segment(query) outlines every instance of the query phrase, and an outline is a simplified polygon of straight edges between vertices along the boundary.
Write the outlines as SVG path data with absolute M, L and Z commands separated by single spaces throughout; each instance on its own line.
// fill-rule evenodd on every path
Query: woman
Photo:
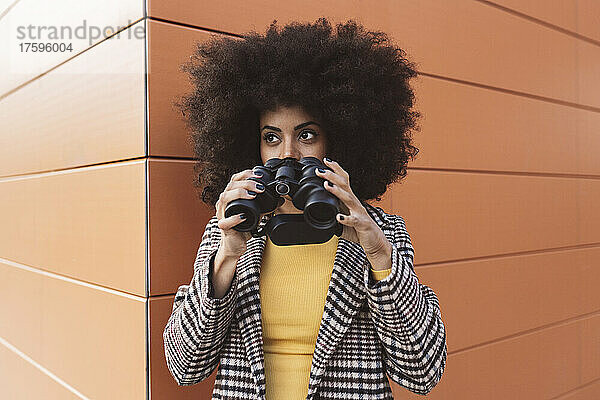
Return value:
M 415 394 L 427 394 L 440 380 L 446 365 L 446 334 L 437 297 L 430 288 L 419 283 L 413 267 L 414 252 L 403 218 L 366 203 L 370 199 L 380 199 L 388 185 L 405 176 L 407 161 L 419 151 L 411 143 L 410 132 L 420 114 L 412 109 L 414 95 L 407 81 L 417 73 L 402 50 L 389 44 L 385 33 L 369 32 L 352 20 L 338 25 L 334 36 L 329 22 L 322 17 L 314 24 L 291 23 L 279 31 L 274 20 L 264 37 L 252 31 L 244 40 L 221 39 L 202 44 L 185 68 L 194 79 L 195 91 L 178 104 L 189 118 L 198 159 L 196 184 L 202 187 L 202 200 L 217 210 L 206 227 L 197 254 L 191 284 L 179 286 L 163 336 L 167 364 L 178 385 L 191 385 L 208 377 L 219 366 L 212 399 L 285 399 L 352 398 L 393 399 L 387 376 Z M 336 217 L 344 232 L 323 244 L 277 246 L 267 237 L 254 238 L 247 232 L 233 230 L 244 215 L 223 216 L 226 205 L 237 198 L 251 199 L 263 189 L 252 180 L 253 168 L 274 157 L 299 159 L 312 155 L 324 161 L 328 169 L 318 173 L 325 181 L 324 188 L 339 199 L 342 212 Z M 287 197 L 274 213 L 301 213 Z M 263 215 L 258 228 L 262 228 L 269 216 Z

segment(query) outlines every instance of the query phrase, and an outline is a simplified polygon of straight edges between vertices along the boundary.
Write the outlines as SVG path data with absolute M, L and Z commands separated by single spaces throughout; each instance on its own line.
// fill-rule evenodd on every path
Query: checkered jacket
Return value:
M 311 365 L 307 399 L 393 399 L 387 375 L 393 381 L 412 392 L 423 395 L 429 393 L 441 379 L 446 363 L 446 334 L 437 296 L 432 289 L 420 283 L 413 267 L 414 251 L 402 217 L 385 213 L 382 209 L 363 202 L 364 206 L 392 244 L 391 273 L 381 281 L 374 281 L 369 270 L 371 266 L 360 244 L 340 238 Z M 259 273 L 266 237 L 252 238 L 247 242 L 247 251 L 239 258 L 231 286 L 223 298 L 214 298 L 211 282 L 212 267 L 222 233 L 213 216 L 206 226 L 198 251 L 191 283 L 179 287 L 175 296 L 172 313 L 163 332 L 164 348 L 168 368 L 179 385 L 192 385 L 207 378 L 219 366 L 211 399 L 265 399 L 265 377 L 259 287 Z M 258 227 L 267 223 L 263 217 Z

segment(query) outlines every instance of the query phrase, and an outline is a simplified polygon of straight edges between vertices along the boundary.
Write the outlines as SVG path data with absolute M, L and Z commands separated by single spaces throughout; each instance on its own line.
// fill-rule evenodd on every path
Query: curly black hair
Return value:
M 419 149 L 412 145 L 411 131 L 418 130 L 417 119 L 422 115 L 413 109 L 414 94 L 407 80 L 417 75 L 415 64 L 406 59 L 405 51 L 391 44 L 387 35 L 380 31 L 365 31 L 364 27 L 352 19 L 336 25 L 336 36 L 328 20 L 322 16 L 314 24 L 293 22 L 279 30 L 275 19 L 264 35 L 251 31 L 240 38 L 213 35 L 210 40 L 196 43 L 196 50 L 180 68 L 190 76 L 194 89 L 191 93 L 178 99 L 175 103 L 185 116 L 192 131 L 188 139 L 195 152 L 194 186 L 202 189 L 201 200 L 215 208 L 218 198 L 234 173 L 261 165 L 259 124 L 261 112 L 281 106 L 300 106 L 320 123 L 326 133 L 328 157 L 336 161 L 349 173 L 352 192 L 362 201 L 381 198 L 389 185 L 405 177 L 407 161 L 415 157 Z

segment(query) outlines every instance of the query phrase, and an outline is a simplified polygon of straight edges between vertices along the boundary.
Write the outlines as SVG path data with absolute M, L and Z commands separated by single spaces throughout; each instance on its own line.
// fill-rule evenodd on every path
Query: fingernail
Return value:
M 263 172 L 259 171 L 255 171 L 254 174 L 259 177 L 262 177 L 263 176 Z
M 240 219 L 244 220 L 245 218 L 246 220 L 246 215 L 245 214 L 241 214 L 240 217 Z
M 322 168 L 317 168 L 320 173 L 325 173 L 325 170 Z
M 328 181 L 328 185 L 331 187 L 333 187 L 334 186 L 332 182 Z
M 260 190 L 264 190 L 265 186 L 260 183 L 257 183 L 256 186 L 257 189 Z
M 248 194 L 254 196 L 258 195 L 257 194 L 256 192 L 249 190 L 247 190 Z
M 325 157 L 324 160 L 328 162 L 329 162 L 333 161 L 327 157 Z
M 340 220 L 344 220 L 344 216 L 342 215 L 340 215 Z

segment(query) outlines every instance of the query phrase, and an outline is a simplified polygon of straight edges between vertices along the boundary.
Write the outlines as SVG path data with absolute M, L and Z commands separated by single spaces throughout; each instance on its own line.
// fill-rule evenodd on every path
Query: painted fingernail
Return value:
M 325 170 L 322 168 L 317 168 L 317 170 L 321 173 L 325 173 Z
M 328 162 L 331 162 L 332 160 L 326 157 L 323 159 Z
M 241 214 L 240 217 L 240 219 L 245 220 L 246 219 L 246 215 L 245 214 Z
M 328 181 L 328 185 L 331 187 L 333 187 L 334 186 L 332 182 Z
M 257 183 L 256 186 L 257 189 L 262 191 L 265 188 L 264 185 L 263 185 L 259 183 Z
M 254 174 L 256 176 L 261 177 L 263 176 L 263 172 L 259 171 L 255 171 Z
M 257 194 L 256 192 L 249 190 L 247 190 L 248 194 L 254 196 L 258 195 Z
M 344 216 L 342 215 L 340 215 L 340 220 L 344 220 Z

